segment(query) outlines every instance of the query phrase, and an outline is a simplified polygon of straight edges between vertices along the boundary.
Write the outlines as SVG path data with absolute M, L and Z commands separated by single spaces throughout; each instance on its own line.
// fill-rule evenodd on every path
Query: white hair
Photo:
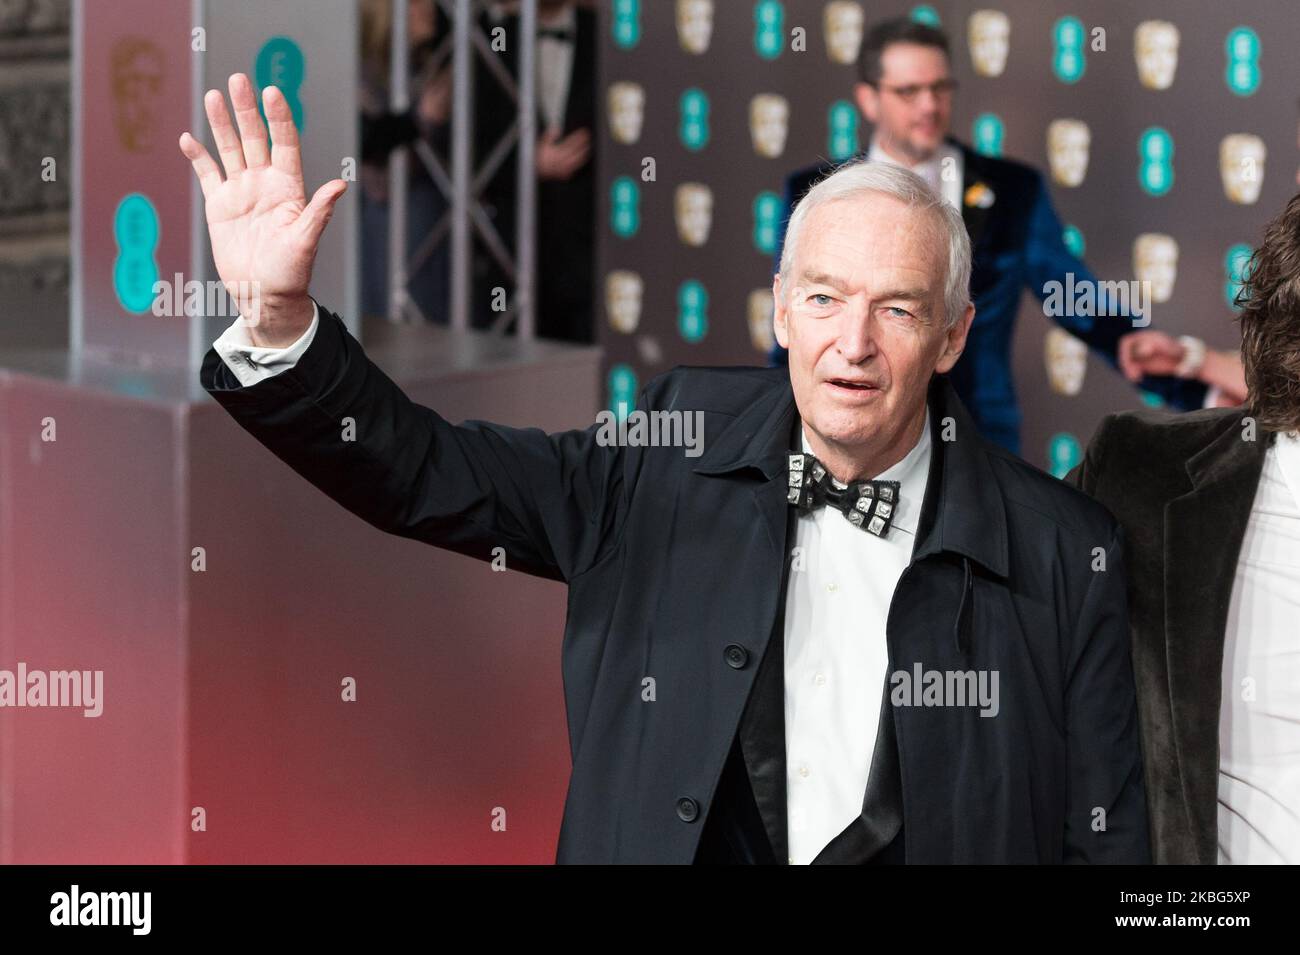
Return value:
M 895 198 L 909 207 L 929 213 L 947 235 L 948 249 L 944 294 L 947 328 L 953 327 L 961 317 L 970 301 L 971 244 L 964 223 L 959 213 L 913 172 L 891 163 L 857 160 L 841 166 L 814 186 L 797 204 L 789 220 L 779 266 L 783 301 L 789 302 L 790 273 L 796 247 L 806 220 L 813 210 L 826 203 L 857 198 L 870 193 L 879 193 Z M 870 223 L 863 222 L 863 228 L 871 228 Z

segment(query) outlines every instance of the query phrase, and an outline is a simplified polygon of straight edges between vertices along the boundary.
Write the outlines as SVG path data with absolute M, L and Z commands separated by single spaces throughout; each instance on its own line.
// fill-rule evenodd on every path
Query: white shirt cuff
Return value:
M 308 328 L 299 339 L 290 345 L 282 348 L 273 348 L 257 346 L 252 343 L 242 318 L 237 318 L 213 344 L 214 349 L 236 376 L 245 388 L 293 367 L 311 343 L 319 323 L 319 309 L 313 298 L 313 318 Z
M 1222 390 L 1217 386 L 1209 386 L 1207 390 L 1202 407 L 1207 408 L 1219 407 L 1217 403 L 1222 394 Z

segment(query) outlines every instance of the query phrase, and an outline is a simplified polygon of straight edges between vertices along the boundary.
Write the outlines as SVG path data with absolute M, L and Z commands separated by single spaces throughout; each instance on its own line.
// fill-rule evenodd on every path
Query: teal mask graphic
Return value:
M 1072 224 L 1067 224 L 1063 230 L 1062 238 L 1065 245 L 1072 255 L 1081 258 L 1085 255 L 1086 244 L 1083 234 L 1077 227 Z
M 849 158 L 859 151 L 858 126 L 858 113 L 855 105 L 846 100 L 838 100 L 831 105 L 828 115 L 828 154 L 831 159 L 838 162 Z
M 777 58 L 781 53 L 784 43 L 784 32 L 783 28 L 784 12 L 783 5 L 775 0 L 761 0 L 755 5 L 754 12 L 755 29 L 754 38 L 755 49 L 761 58 L 769 60 Z
M 1157 394 L 1144 390 L 1140 390 L 1139 394 L 1142 401 L 1146 406 L 1154 408 L 1160 408 L 1164 406 L 1164 400 Z
M 941 21 L 939 13 L 933 6 L 926 4 L 914 6 L 910 13 L 910 19 L 916 22 L 926 24 L 937 28 L 941 26 Z
M 679 112 L 680 116 L 679 135 L 681 142 L 688 150 L 697 151 L 701 149 L 707 144 L 710 135 L 709 124 L 709 101 L 707 95 L 697 88 L 691 88 L 684 91 L 679 101 Z
M 682 283 L 678 290 L 677 300 L 678 304 L 678 319 L 679 331 L 683 339 L 688 342 L 698 342 L 707 334 L 708 321 L 707 316 L 708 294 L 703 284 L 693 279 Z
M 290 108 L 295 125 L 300 133 L 304 130 L 304 113 L 300 95 L 305 76 L 305 57 L 297 42 L 286 36 L 276 36 L 268 40 L 258 52 L 254 67 L 256 88 L 260 91 L 273 84 L 282 92 Z M 267 121 L 259 94 L 258 100 L 263 122 Z
M 1081 21 L 1072 16 L 1066 16 L 1057 20 L 1053 29 L 1053 69 L 1058 79 L 1066 84 L 1073 84 L 1083 77 L 1086 68 L 1085 51 L 1086 32 Z
M 1059 479 L 1063 478 L 1082 460 L 1082 453 L 1080 445 L 1075 436 L 1067 432 L 1061 432 L 1052 436 L 1049 442 L 1048 453 L 1049 472 Z
M 756 196 L 752 206 L 753 218 L 753 242 L 756 249 L 765 255 L 774 255 L 776 250 L 777 232 L 782 205 L 780 197 L 775 192 L 765 191 Z
M 621 49 L 632 49 L 638 44 L 641 36 L 640 11 L 640 0 L 612 0 L 612 37 L 616 45 Z
M 619 420 L 624 420 L 635 406 L 636 401 L 637 377 L 632 368 L 626 364 L 620 363 L 612 366 L 608 376 L 609 396 L 609 408 Z
M 639 189 L 636 181 L 627 176 L 619 176 L 611 183 L 611 228 L 616 235 L 625 238 L 635 235 L 639 229 Z
M 1153 196 L 1162 196 L 1171 189 L 1174 181 L 1174 172 L 1172 163 L 1174 151 L 1173 141 L 1168 132 L 1160 127 L 1151 127 L 1144 131 L 1139 140 L 1139 182 L 1144 191 Z
M 994 113 L 984 113 L 975 118 L 972 128 L 972 137 L 975 150 L 981 154 L 992 157 L 998 157 L 1002 154 L 1005 131 L 1003 121 Z
M 1248 266 L 1252 251 L 1248 245 L 1239 243 L 1230 247 L 1225 255 L 1224 266 L 1226 279 L 1224 287 L 1225 301 L 1235 312 L 1240 310 L 1236 303 L 1236 297 L 1240 293 L 1247 275 Z
M 1238 96 L 1249 96 L 1256 92 L 1260 82 L 1260 70 L 1259 66 L 1260 42 L 1258 35 L 1251 28 L 1242 26 L 1230 31 L 1225 42 L 1227 61 L 1225 72 L 1225 81 L 1229 89 Z
M 113 280 L 114 292 L 122 308 L 131 313 L 140 314 L 148 311 L 154 298 L 154 285 L 159 279 L 159 267 L 153 255 L 160 236 L 160 222 L 155 206 L 146 196 L 137 192 L 125 196 L 118 205 L 113 218 L 113 231 L 118 253 L 114 263 Z

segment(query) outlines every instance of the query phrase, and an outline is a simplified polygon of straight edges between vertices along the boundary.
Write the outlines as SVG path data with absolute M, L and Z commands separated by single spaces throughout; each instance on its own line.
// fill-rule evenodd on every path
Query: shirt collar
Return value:
M 899 461 L 875 477 L 876 480 L 900 481 L 899 502 L 894 514 L 892 525 L 915 536 L 924 499 L 930 463 L 931 439 L 930 411 L 927 405 L 925 421 L 920 438 L 910 451 Z M 800 436 L 804 453 L 813 454 L 805 430 L 801 425 Z

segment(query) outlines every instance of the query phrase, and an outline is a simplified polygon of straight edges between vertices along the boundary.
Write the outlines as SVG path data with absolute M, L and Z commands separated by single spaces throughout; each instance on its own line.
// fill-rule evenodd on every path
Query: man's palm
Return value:
M 205 211 L 217 271 L 248 323 L 254 343 L 277 347 L 290 343 L 302 333 L 311 318 L 307 291 L 321 234 L 347 184 L 334 179 L 320 187 L 309 205 L 306 201 L 298 137 L 287 102 L 277 88 L 267 87 L 263 102 L 270 128 L 270 148 L 249 79 L 244 74 L 233 74 L 229 84 L 239 130 L 232 125 L 222 96 L 214 90 L 205 95 L 205 110 L 226 173 L 225 179 L 204 146 L 187 133 L 181 137 L 180 148 L 192 163 L 205 196 Z

